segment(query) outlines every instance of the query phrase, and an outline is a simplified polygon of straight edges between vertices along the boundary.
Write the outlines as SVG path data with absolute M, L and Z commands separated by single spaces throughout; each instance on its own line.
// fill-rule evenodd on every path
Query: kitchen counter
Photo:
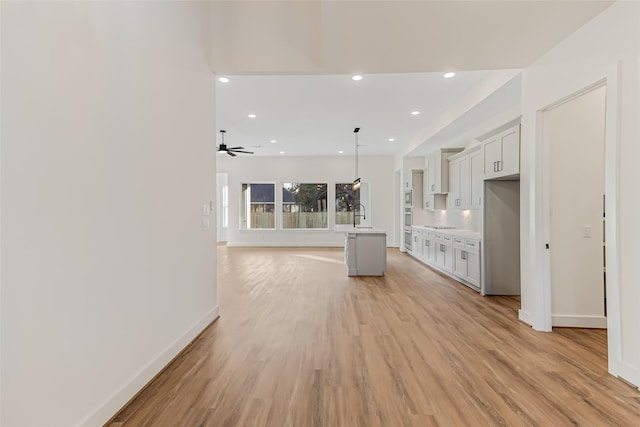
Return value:
M 348 275 L 351 276 L 383 276 L 386 269 L 386 231 L 371 227 L 361 228 L 350 226 L 352 227 L 344 227 L 341 231 L 345 232 L 345 254 L 344 259 Z
M 344 230 L 345 233 L 350 234 L 382 234 L 386 235 L 388 233 L 384 230 L 382 230 L 378 228 L 372 227 L 352 227 L 349 229 Z
M 452 235 L 472 239 L 481 240 L 481 233 L 472 230 L 462 229 L 435 228 L 426 226 L 414 225 L 411 227 L 432 232 L 437 232 L 439 233 Z
M 410 254 L 431 267 L 435 268 L 477 291 L 483 293 L 481 274 L 482 269 L 481 260 L 481 233 L 472 230 L 413 225 L 412 229 L 411 242 L 407 249 Z

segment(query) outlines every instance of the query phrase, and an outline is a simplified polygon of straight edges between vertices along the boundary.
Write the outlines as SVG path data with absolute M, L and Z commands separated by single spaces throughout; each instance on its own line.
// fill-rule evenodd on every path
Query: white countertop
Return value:
M 413 225 L 412 227 L 433 232 L 452 235 L 472 239 L 481 240 L 481 233 L 472 230 L 462 229 L 437 229 L 429 227 L 417 225 Z
M 375 227 L 367 226 L 358 226 L 354 227 L 353 225 L 336 225 L 334 229 L 335 232 L 341 232 L 353 234 L 386 234 L 386 231 Z

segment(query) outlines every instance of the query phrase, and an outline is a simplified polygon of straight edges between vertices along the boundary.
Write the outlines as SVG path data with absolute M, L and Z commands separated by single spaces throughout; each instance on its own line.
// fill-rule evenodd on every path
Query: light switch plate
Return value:
M 583 226 L 582 235 L 583 238 L 591 238 L 592 232 L 591 226 Z
M 203 204 L 202 207 L 202 215 L 204 215 L 206 216 L 210 214 L 210 211 L 209 204 Z
M 210 229 L 210 219 L 207 217 L 203 217 L 202 220 L 202 230 L 204 230 L 205 231 Z

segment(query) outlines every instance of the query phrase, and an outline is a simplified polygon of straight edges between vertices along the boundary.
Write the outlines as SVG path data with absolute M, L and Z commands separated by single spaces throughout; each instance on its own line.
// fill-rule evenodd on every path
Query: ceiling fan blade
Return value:
M 231 151 L 227 151 L 227 154 L 234 157 L 237 155 L 232 152 Z
M 234 147 L 230 147 L 227 149 L 232 150 L 239 150 L 237 149 L 241 150 L 245 148 L 244 147 L 238 146 Z
M 233 151 L 235 153 L 239 153 L 254 154 L 254 152 L 241 150 L 230 150 L 230 152 Z

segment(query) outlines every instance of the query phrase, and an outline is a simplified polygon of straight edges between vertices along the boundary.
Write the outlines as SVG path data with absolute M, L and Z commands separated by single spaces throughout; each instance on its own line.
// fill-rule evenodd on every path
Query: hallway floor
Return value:
M 484 297 L 394 249 L 388 249 L 388 267 L 385 277 L 347 277 L 341 248 L 231 248 L 218 246 L 218 286 L 221 317 L 107 425 L 112 426 L 292 426 L 296 427 L 503 426 L 640 426 L 640 392 L 607 373 L 606 330 L 563 329 L 541 334 L 517 319 L 518 297 Z

